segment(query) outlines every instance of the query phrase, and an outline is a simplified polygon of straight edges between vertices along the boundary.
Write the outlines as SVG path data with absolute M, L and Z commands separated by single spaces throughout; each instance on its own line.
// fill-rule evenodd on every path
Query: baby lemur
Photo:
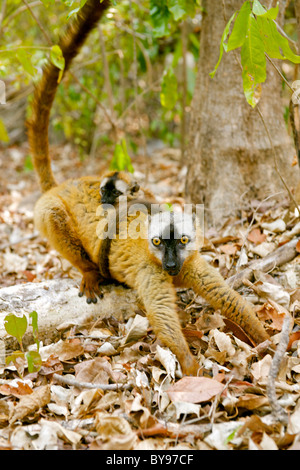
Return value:
M 176 310 L 176 287 L 181 286 L 194 289 L 196 293 L 206 298 L 215 309 L 220 309 L 223 314 L 241 326 L 254 342 L 259 343 L 267 339 L 268 335 L 254 313 L 253 306 L 237 293 L 230 288 L 216 270 L 209 265 L 199 253 L 199 236 L 192 216 L 167 212 L 159 213 L 151 216 L 148 230 L 148 215 L 141 212 L 138 217 L 127 213 L 118 223 L 114 238 L 110 240 L 107 261 L 109 273 L 112 278 L 136 290 L 138 295 L 144 306 L 148 318 L 158 338 L 173 351 L 180 363 L 184 374 L 197 374 L 199 366 L 190 351 L 181 329 Z M 58 70 L 51 63 L 44 70 L 42 79 L 35 89 L 31 117 L 28 124 L 29 141 L 35 167 L 38 174 L 43 194 L 35 206 L 34 219 L 36 227 L 55 249 L 75 266 L 82 274 L 80 293 L 85 294 L 89 302 L 94 302 L 101 293 L 101 283 L 105 280 L 99 269 L 102 262 L 102 251 L 103 236 L 106 218 L 101 211 L 103 207 L 100 193 L 101 179 L 95 176 L 69 180 L 57 185 L 52 174 L 48 146 L 48 132 L 49 114 L 57 86 Z M 66 34 L 59 43 L 66 59 L 67 68 L 88 33 L 95 25 L 109 5 L 109 1 L 87 0 L 75 19 L 69 23 Z M 132 188 L 130 184 L 124 189 L 119 182 L 122 176 L 110 174 L 101 189 L 105 200 L 105 191 L 111 191 L 109 181 L 114 181 L 112 187 L 123 194 L 128 188 L 133 200 L 140 190 Z M 119 193 L 113 193 L 111 201 L 118 206 Z

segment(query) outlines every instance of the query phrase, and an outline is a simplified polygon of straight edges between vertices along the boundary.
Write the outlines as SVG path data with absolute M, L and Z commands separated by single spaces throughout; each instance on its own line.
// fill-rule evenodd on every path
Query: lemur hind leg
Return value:
M 34 216 L 36 228 L 47 238 L 51 246 L 55 249 L 75 267 L 81 272 L 83 276 L 79 291 L 79 296 L 87 295 L 87 303 L 97 303 L 97 297 L 102 297 L 102 293 L 101 284 L 104 280 L 100 273 L 97 265 L 91 261 L 76 231 L 75 225 L 64 204 L 58 197 L 47 194 L 47 197 L 42 196 L 36 205 Z

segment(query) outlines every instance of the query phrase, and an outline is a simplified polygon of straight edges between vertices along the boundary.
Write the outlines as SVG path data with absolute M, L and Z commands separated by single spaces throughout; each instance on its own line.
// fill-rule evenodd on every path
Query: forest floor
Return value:
M 84 328 L 71 327 L 51 349 L 51 355 L 44 354 L 42 366 L 38 372 L 29 373 L 25 364 L 21 378 L 13 363 L 0 366 L 0 449 L 83 449 L 130 450 L 267 449 L 300 449 L 300 258 L 299 254 L 291 261 L 267 273 L 255 271 L 255 282 L 240 286 L 239 292 L 255 304 L 257 314 L 272 337 L 272 344 L 254 348 L 236 331 L 234 335 L 221 316 L 191 291 L 178 290 L 178 307 L 188 341 L 202 368 L 203 376 L 181 378 L 177 362 L 171 352 L 156 340 L 143 312 L 123 323 L 115 320 L 116 312 L 112 311 L 110 317 Z M 2 150 L 0 168 L 0 288 L 26 283 L 38 283 L 46 279 L 79 278 L 78 273 L 33 231 L 33 207 L 40 193 L 33 171 L 24 169 L 28 149 L 25 145 Z M 250 261 L 265 257 L 290 240 L 299 220 L 290 209 L 287 199 L 279 203 L 270 198 L 263 201 L 251 201 L 219 228 L 208 228 L 205 234 L 203 255 L 227 278 L 236 273 L 238 262 L 243 267 Z M 171 202 L 182 202 L 184 172 L 179 163 L 180 154 L 174 150 L 161 149 L 154 152 L 149 166 L 142 157 L 134 159 L 134 165 L 139 174 L 149 173 L 149 188 Z M 54 148 L 53 162 L 55 175 L 60 182 L 69 177 L 101 173 L 106 163 L 97 159 L 81 162 L 70 146 Z M 287 420 L 280 421 L 274 415 L 267 391 L 268 377 L 273 354 L 281 337 L 280 333 L 286 313 L 292 316 L 288 348 L 283 358 L 276 382 L 276 405 L 280 405 L 287 414 Z M 122 384 L 118 389 L 82 388 L 62 383 L 53 374 L 74 378 L 78 382 L 94 384 Z M 124 343 L 124 339 L 138 323 L 141 332 L 132 343 Z

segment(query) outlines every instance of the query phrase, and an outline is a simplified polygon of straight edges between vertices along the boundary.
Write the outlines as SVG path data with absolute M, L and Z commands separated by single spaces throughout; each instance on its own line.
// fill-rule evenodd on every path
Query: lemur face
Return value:
M 149 218 L 148 233 L 148 239 L 150 251 L 160 262 L 163 268 L 169 275 L 174 276 L 178 275 L 186 259 L 191 253 L 197 249 L 197 241 L 195 220 L 192 215 L 186 214 L 179 212 L 177 213 L 166 211 L 155 214 Z

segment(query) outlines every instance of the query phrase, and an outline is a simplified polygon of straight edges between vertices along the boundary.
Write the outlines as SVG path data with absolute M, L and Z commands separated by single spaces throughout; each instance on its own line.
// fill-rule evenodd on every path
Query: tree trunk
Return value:
M 223 3 L 218 0 L 204 1 L 205 13 L 202 27 L 198 75 L 192 104 L 187 163 L 186 195 L 193 203 L 206 205 L 206 222 L 212 225 L 218 225 L 226 217 L 244 206 L 244 201 L 253 198 L 263 199 L 271 195 L 278 195 L 278 198 L 286 197 L 287 193 L 279 177 L 274 164 L 274 158 L 269 139 L 261 119 L 256 109 L 252 109 L 247 103 L 243 92 L 239 50 L 224 54 L 219 68 L 213 80 L 209 75 L 218 60 L 220 41 L 225 25 L 224 15 L 229 19 L 233 12 L 241 7 L 243 0 L 227 0 Z M 267 79 L 262 88 L 262 95 L 259 105 L 277 153 L 278 166 L 281 174 L 290 188 L 294 189 L 298 174 L 297 168 L 291 166 L 295 152 L 291 139 L 287 131 L 283 115 L 284 110 L 281 98 L 281 79 L 273 67 L 267 63 Z M 226 12 L 222 7 L 226 3 Z

